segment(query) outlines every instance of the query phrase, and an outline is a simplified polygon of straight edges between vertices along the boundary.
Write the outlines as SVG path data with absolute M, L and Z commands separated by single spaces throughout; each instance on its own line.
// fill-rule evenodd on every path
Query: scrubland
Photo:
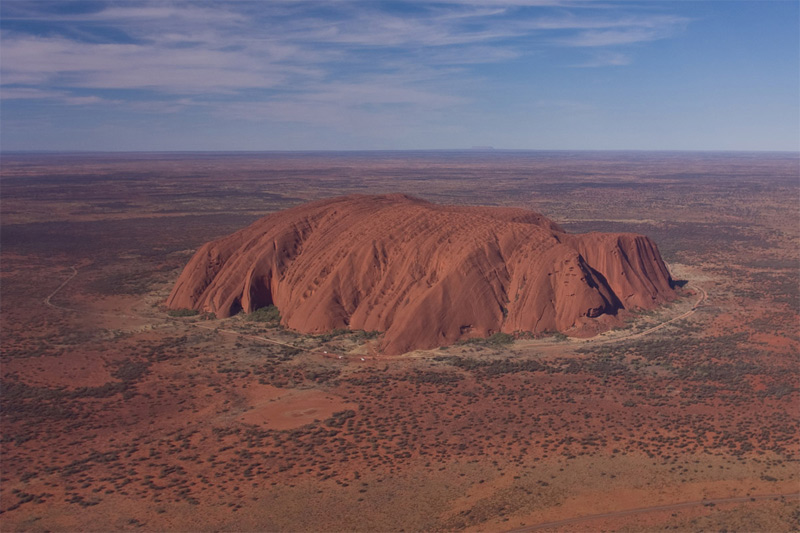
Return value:
M 798 331 L 798 160 L 796 154 L 454 153 L 59 155 L 7 155 L 2 162 L 2 315 L 2 466 L 0 520 L 3 530 L 509 530 L 599 514 L 612 514 L 553 529 L 791 531 L 800 527 L 798 503 Z M 622 328 L 595 340 L 552 337 L 490 340 L 389 357 L 376 352 L 376 332 L 340 331 L 305 337 L 279 327 L 275 312 L 219 319 L 205 315 L 171 316 L 162 305 L 182 267 L 199 244 L 239 229 L 269 212 L 336 194 L 409 192 L 440 203 L 511 205 L 539 211 L 571 231 L 633 231 L 654 238 L 676 279 L 685 281 L 676 302 L 650 313 L 627 312 Z M 614 512 L 686 503 L 698 504 L 624 515 Z M 686 317 L 649 333 L 651 327 L 687 313 Z

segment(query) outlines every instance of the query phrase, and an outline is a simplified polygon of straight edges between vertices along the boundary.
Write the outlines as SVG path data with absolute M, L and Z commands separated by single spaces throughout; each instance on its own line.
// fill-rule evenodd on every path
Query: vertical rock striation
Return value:
M 394 354 L 446 345 L 463 338 L 486 336 L 496 333 L 559 331 L 582 335 L 605 328 L 619 309 L 649 309 L 673 297 L 671 277 L 653 241 L 642 235 L 592 233 L 572 236 L 543 216 L 523 209 L 437 205 L 406 195 L 355 195 L 315 202 L 266 216 L 245 229 L 202 246 L 186 266 L 167 301 L 168 308 L 189 308 L 212 312 L 222 317 L 272 304 L 280 308 L 283 326 L 305 333 L 320 333 L 338 328 L 384 331 L 382 351 Z

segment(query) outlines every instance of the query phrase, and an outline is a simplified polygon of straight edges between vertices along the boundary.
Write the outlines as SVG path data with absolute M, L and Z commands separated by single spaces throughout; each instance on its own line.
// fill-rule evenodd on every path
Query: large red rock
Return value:
M 320 333 L 338 328 L 385 331 L 381 351 L 393 354 L 451 344 L 459 339 L 490 335 L 496 332 L 563 332 L 579 334 L 606 328 L 619 309 L 651 308 L 672 297 L 672 280 L 655 244 L 645 236 L 630 234 L 568 234 L 542 215 L 524 209 L 438 205 L 404 195 L 365 196 L 354 195 L 310 203 L 264 217 L 247 228 L 202 246 L 184 269 L 166 303 L 170 309 L 192 308 L 225 317 L 271 304 L 278 306 L 284 326 L 303 333 Z

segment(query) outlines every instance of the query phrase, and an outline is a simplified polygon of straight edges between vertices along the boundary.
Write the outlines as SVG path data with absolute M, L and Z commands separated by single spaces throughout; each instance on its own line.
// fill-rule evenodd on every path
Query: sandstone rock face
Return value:
M 447 345 L 464 338 L 487 336 L 497 332 L 566 332 L 572 334 L 597 330 L 604 317 L 616 315 L 619 309 L 651 308 L 672 297 L 672 280 L 655 244 L 648 237 L 632 234 L 568 234 L 546 217 L 523 209 L 437 205 L 406 195 L 355 195 L 315 202 L 266 216 L 245 229 L 202 246 L 186 266 L 167 301 L 169 309 L 189 308 L 216 313 L 219 318 L 273 304 L 279 308 L 284 326 L 303 333 L 320 333 L 337 328 L 385 331 L 380 350 L 390 355 Z

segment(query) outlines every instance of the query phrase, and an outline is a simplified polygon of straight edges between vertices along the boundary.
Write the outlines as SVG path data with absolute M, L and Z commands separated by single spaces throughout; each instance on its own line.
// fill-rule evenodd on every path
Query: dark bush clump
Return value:
M 195 316 L 199 314 L 198 310 L 183 308 L 185 309 L 168 310 L 167 314 L 172 317 L 184 317 Z
M 281 317 L 278 308 L 273 305 L 269 305 L 258 309 L 247 315 L 246 320 L 256 322 L 277 323 L 280 323 Z

